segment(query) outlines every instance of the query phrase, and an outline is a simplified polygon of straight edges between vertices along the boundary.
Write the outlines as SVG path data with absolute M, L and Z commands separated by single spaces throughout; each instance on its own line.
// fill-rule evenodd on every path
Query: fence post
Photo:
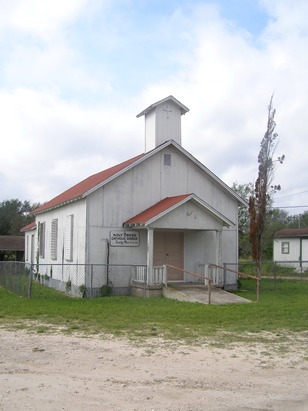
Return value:
M 223 286 L 225 289 L 226 279 L 226 273 L 227 263 L 223 263 L 224 270 L 223 271 Z
M 144 298 L 146 297 L 147 279 L 147 267 L 148 266 L 144 267 L 143 274 L 143 282 L 144 280 L 143 287 L 143 292 Z
M 260 286 L 260 279 L 261 278 L 257 277 L 257 286 L 256 295 L 257 293 L 256 297 L 258 303 L 259 302 Z
M 274 282 L 274 288 L 276 291 L 276 265 L 274 260 L 273 263 L 273 268 Z
M 163 274 L 162 278 L 163 276 L 162 280 L 164 286 L 165 285 L 167 288 L 167 266 L 165 265 L 163 265 Z
M 28 296 L 27 296 L 30 300 L 32 293 L 32 286 L 33 270 L 33 264 L 30 264 L 29 280 L 28 289 Z
M 93 264 L 91 264 L 90 277 L 90 298 L 92 298 L 93 294 L 92 296 L 93 282 Z
M 208 304 L 211 305 L 211 281 L 212 283 L 211 277 L 208 281 Z

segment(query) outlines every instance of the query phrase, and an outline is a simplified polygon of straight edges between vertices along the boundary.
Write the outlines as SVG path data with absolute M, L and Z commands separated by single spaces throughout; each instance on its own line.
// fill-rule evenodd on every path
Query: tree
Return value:
M 263 255 L 266 260 L 269 260 L 273 258 L 273 240 L 275 232 L 284 228 L 289 227 L 293 220 L 293 216 L 290 216 L 287 211 L 280 209 L 271 209 L 267 211 L 266 218 L 264 236 Z
M 239 241 L 239 257 L 243 258 L 247 258 L 251 256 L 251 246 L 249 238 L 249 216 L 248 207 L 244 205 L 240 205 L 238 212 L 238 219 Z M 250 197 L 253 192 L 253 187 L 252 183 L 242 184 L 238 184 L 236 181 L 232 186 L 233 191 L 234 191 L 244 200 L 248 203 Z
M 28 201 L 23 201 L 16 199 L 12 199 L 0 202 L 0 235 L 21 235 L 20 229 L 35 220 L 31 213 L 40 204 L 32 204 Z
M 307 228 L 308 226 L 308 211 L 304 211 L 303 213 L 296 215 L 292 216 L 292 219 L 290 225 L 289 223 L 289 228 Z
M 276 162 L 283 163 L 285 156 L 279 157 L 275 161 L 273 158 L 277 145 L 278 139 L 278 135 L 275 131 L 276 124 L 274 120 L 276 111 L 272 105 L 273 96 L 272 95 L 268 109 L 268 113 L 267 128 L 264 136 L 261 142 L 261 146 L 258 158 L 258 177 L 255 183 L 253 194 L 249 197 L 249 205 L 250 227 L 249 233 L 252 249 L 252 256 L 256 263 L 258 277 L 261 277 L 261 271 L 262 253 L 264 244 L 265 224 L 268 211 L 272 202 L 272 194 L 281 189 L 280 185 L 272 185 L 272 184 Z

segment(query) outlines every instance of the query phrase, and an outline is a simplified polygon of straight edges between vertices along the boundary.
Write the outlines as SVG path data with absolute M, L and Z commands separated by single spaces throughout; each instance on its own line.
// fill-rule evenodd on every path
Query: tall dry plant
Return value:
M 250 232 L 249 233 L 252 250 L 252 257 L 256 263 L 257 269 L 257 274 L 260 279 L 261 275 L 262 253 L 264 242 L 264 235 L 267 212 L 272 202 L 272 194 L 281 189 L 281 185 L 272 185 L 274 174 L 275 166 L 278 162 L 282 164 L 285 158 L 284 155 L 273 161 L 273 157 L 278 143 L 278 135 L 275 131 L 276 124 L 274 119 L 276 112 L 272 105 L 273 97 L 272 95 L 268 109 L 267 129 L 261 142 L 261 146 L 258 158 L 258 177 L 255 183 L 254 190 L 249 199 Z

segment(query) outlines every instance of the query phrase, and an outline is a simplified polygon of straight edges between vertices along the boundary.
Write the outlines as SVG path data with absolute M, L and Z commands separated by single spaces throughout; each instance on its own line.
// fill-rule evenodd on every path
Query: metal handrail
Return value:
M 234 270 L 221 266 L 214 264 L 209 264 L 209 267 L 214 267 L 222 269 L 236 274 L 240 276 L 249 278 L 257 280 L 256 281 L 256 298 L 257 302 L 259 302 L 260 286 L 260 281 L 261 279 L 259 277 L 250 275 Z
M 175 269 L 181 272 L 189 274 L 194 276 L 208 281 L 208 303 L 210 306 L 211 302 L 211 292 L 212 280 L 210 277 L 204 276 L 188 270 L 184 269 L 168 264 L 167 264 L 164 266 Z

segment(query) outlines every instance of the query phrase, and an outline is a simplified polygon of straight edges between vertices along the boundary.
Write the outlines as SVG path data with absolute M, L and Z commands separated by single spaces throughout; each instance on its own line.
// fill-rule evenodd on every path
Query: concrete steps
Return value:
M 195 285 L 191 284 L 179 283 L 173 283 L 163 287 L 163 296 L 167 298 L 175 299 L 180 301 L 195 302 L 204 304 L 208 304 L 208 287 L 200 284 Z M 216 305 L 225 304 L 229 304 L 250 303 L 251 301 L 244 298 L 223 290 L 212 286 L 211 291 L 211 304 Z

